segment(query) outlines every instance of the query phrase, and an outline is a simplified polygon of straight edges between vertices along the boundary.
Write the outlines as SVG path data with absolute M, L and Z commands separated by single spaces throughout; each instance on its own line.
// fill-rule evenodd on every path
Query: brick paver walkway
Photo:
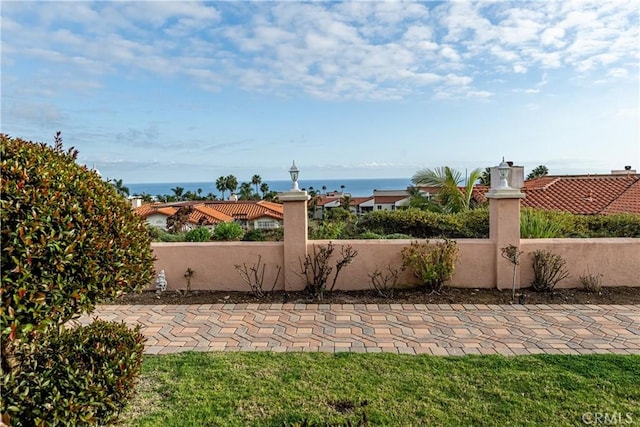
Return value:
M 399 304 L 375 305 L 353 304 L 212 304 L 208 305 L 156 305 L 101 306 L 90 316 L 107 320 L 124 321 L 130 325 L 141 324 L 143 333 L 147 337 L 146 354 L 163 354 L 184 351 L 315 351 L 388 352 L 412 354 L 426 353 L 436 355 L 495 354 L 509 355 L 542 353 L 569 354 L 603 353 L 640 354 L 640 305 L 443 305 Z M 86 324 L 90 319 L 85 316 L 78 321 Z

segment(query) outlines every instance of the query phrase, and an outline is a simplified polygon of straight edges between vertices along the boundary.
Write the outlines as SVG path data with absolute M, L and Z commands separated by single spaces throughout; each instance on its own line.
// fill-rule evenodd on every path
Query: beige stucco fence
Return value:
M 458 239 L 460 254 L 453 277 L 449 284 L 454 287 L 479 288 L 511 288 L 514 267 L 500 255 L 500 249 L 510 244 L 518 246 L 523 253 L 516 281 L 520 288 L 529 287 L 533 277 L 530 253 L 538 249 L 546 249 L 558 254 L 566 260 L 570 277 L 560 282 L 557 287 L 568 288 L 580 286 L 579 277 L 588 274 L 602 274 L 602 286 L 625 286 L 640 287 L 640 238 L 545 239 L 520 239 L 520 192 L 490 193 L 490 237 L 486 239 Z M 307 241 L 307 192 L 290 192 L 279 195 L 284 205 L 284 242 L 216 242 L 194 243 L 153 243 L 156 271 L 165 270 L 169 290 L 186 289 L 187 281 L 184 275 L 188 268 L 195 272 L 191 280 L 191 290 L 249 291 L 248 286 L 237 271 L 236 265 L 252 267 L 260 261 L 264 266 L 264 289 L 269 290 L 275 285 L 276 290 L 299 290 L 304 287 L 300 264 L 306 255 L 313 253 L 314 245 L 327 245 L 329 241 Z M 413 240 L 333 240 L 338 255 L 342 246 L 351 246 L 359 252 L 352 264 L 342 269 L 335 289 L 346 290 L 371 289 L 370 274 L 376 270 L 399 269 L 402 265 L 401 250 Z M 418 283 L 409 270 L 400 274 L 399 284 Z M 150 283 L 150 289 L 155 288 L 155 283 Z

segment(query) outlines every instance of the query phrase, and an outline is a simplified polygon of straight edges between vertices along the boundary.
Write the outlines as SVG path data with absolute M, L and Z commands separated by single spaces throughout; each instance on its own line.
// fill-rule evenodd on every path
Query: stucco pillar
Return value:
M 522 169 L 511 168 L 509 175 L 516 172 L 513 176 L 508 176 L 508 185 L 506 179 L 499 183 L 498 168 L 492 168 L 492 183 L 491 190 L 486 194 L 489 200 L 490 220 L 490 239 L 494 242 L 495 260 L 495 272 L 496 288 L 501 289 L 511 289 L 513 282 L 513 265 L 506 259 L 502 257 L 501 249 L 510 245 L 515 245 L 520 251 L 520 200 L 526 196 L 519 189 L 521 178 Z M 515 288 L 520 288 L 520 266 L 516 266 Z
M 300 276 L 300 262 L 307 256 L 307 242 L 308 238 L 307 231 L 308 224 L 307 207 L 307 203 L 309 197 L 306 191 L 290 191 L 278 194 L 278 198 L 283 205 L 284 213 L 284 261 L 283 270 L 285 290 L 300 290 L 304 288 L 304 282 Z

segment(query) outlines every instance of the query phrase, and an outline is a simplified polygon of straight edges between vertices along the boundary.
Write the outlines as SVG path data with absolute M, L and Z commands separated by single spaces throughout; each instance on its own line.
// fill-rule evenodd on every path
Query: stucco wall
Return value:
M 208 290 L 249 291 L 248 285 L 243 281 L 233 265 L 245 263 L 250 267 L 256 264 L 260 255 L 266 267 L 264 285 L 269 291 L 276 277 L 277 267 L 283 265 L 284 253 L 284 242 L 207 242 L 203 243 L 153 243 L 152 247 L 157 260 L 155 264 L 156 271 L 165 270 L 169 290 L 186 289 L 186 280 L 183 276 L 187 268 L 193 269 L 192 290 Z M 547 249 L 562 256 L 566 261 L 571 277 L 559 283 L 558 288 L 579 287 L 579 276 L 587 273 L 603 275 L 602 280 L 604 286 L 629 286 L 640 287 L 640 239 L 620 238 L 616 239 L 527 239 L 521 241 L 522 258 L 520 287 L 528 287 L 533 279 L 530 253 L 537 249 Z M 336 284 L 336 289 L 347 290 L 370 289 L 370 274 L 377 269 L 383 270 L 389 267 L 400 269 L 402 265 L 400 250 L 410 244 L 412 240 L 343 240 L 333 242 L 336 247 L 333 265 L 342 245 L 350 245 L 359 252 L 352 264 L 343 269 Z M 500 258 L 492 241 L 488 239 L 459 239 L 460 255 L 453 278 L 449 285 L 456 287 L 491 288 L 496 286 L 495 263 L 508 262 Z M 305 284 L 298 275 L 300 266 L 296 265 L 295 272 L 288 275 L 292 279 L 286 284 L 289 290 L 301 289 Z M 401 273 L 399 283 L 405 285 L 419 283 L 411 271 L 407 270 Z M 308 253 L 313 253 L 313 245 L 326 245 L 330 241 L 307 241 Z M 277 291 L 284 288 L 284 272 L 280 273 L 276 287 Z M 150 285 L 150 289 L 155 289 L 155 282 Z
M 249 287 L 241 277 L 233 265 L 246 263 L 249 268 L 257 263 L 260 256 L 262 263 L 266 265 L 264 280 L 265 290 L 270 290 L 276 278 L 278 265 L 282 266 L 283 252 L 283 242 L 213 242 L 193 243 L 189 242 L 171 243 L 161 243 L 152 243 L 152 248 L 156 259 L 155 265 L 156 273 L 164 269 L 168 283 L 168 290 L 186 289 L 187 284 L 184 274 L 188 267 L 195 271 L 191 284 L 192 290 L 223 290 L 250 291 Z M 276 289 L 283 289 L 284 281 L 282 271 L 277 280 Z M 150 289 L 155 289 L 155 282 L 150 285 Z
M 531 253 L 538 249 L 545 249 L 557 254 L 566 260 L 570 277 L 558 283 L 557 288 L 569 288 L 580 287 L 579 277 L 588 274 L 602 274 L 602 286 L 629 286 L 640 287 L 640 239 L 636 238 L 574 238 L 570 239 L 521 239 L 521 250 L 523 251 L 521 267 L 521 281 L 524 287 L 530 286 L 534 276 L 532 265 Z
M 376 270 L 384 271 L 389 267 L 400 270 L 402 266 L 401 250 L 405 247 L 410 245 L 413 240 L 394 239 L 390 240 L 377 240 L 341 240 L 332 242 L 336 247 L 332 264 L 335 265 L 335 259 L 340 257 L 340 247 L 349 245 L 359 252 L 353 263 L 342 270 L 336 284 L 336 289 L 347 290 L 358 290 L 371 288 L 369 275 Z M 495 287 L 495 281 L 493 269 L 493 243 L 487 239 L 458 239 L 460 254 L 453 277 L 449 284 L 456 287 Z M 420 283 L 413 273 L 408 269 L 400 274 L 398 283 L 404 285 L 414 285 Z M 329 241 L 308 241 L 308 253 L 313 253 L 313 245 L 327 245 Z

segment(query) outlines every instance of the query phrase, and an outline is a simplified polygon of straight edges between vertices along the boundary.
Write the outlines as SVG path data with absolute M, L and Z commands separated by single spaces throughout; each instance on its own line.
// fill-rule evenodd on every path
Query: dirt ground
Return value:
M 249 292 L 194 291 L 188 292 L 167 291 L 158 296 L 154 291 L 147 291 L 126 295 L 117 299 L 114 304 L 140 304 L 144 305 L 167 304 L 209 304 L 224 303 L 231 304 L 254 303 L 315 303 L 380 304 L 401 303 L 424 304 L 548 304 L 640 304 L 640 287 L 605 287 L 599 292 L 590 293 L 580 289 L 558 289 L 551 292 L 537 292 L 530 289 L 516 290 L 516 298 L 513 302 L 511 290 L 459 288 L 447 288 L 439 294 L 430 293 L 421 289 L 396 290 L 392 298 L 385 298 L 373 290 L 346 292 L 336 291 L 325 294 L 321 302 L 304 292 L 286 292 L 279 291 L 267 293 L 262 297 L 258 297 Z

